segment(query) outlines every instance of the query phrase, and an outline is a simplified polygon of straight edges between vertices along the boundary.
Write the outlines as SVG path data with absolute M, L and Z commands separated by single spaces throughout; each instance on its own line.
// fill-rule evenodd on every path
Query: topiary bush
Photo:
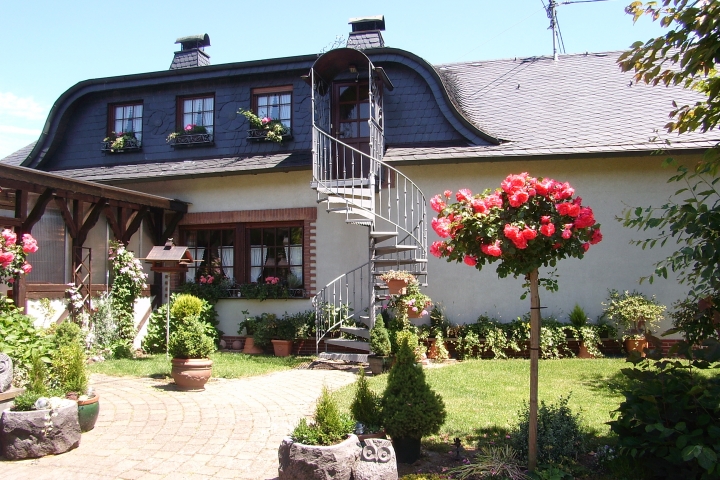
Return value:
M 400 438 L 420 439 L 425 436 L 438 432 L 446 417 L 445 405 L 441 397 L 432 390 L 426 381 L 424 372 L 421 366 L 416 365 L 416 355 L 412 345 L 411 335 L 403 335 L 398 338 L 399 347 L 396 357 L 396 362 L 389 372 L 387 385 L 381 399 L 381 409 L 383 421 L 386 431 L 393 439 Z
M 169 347 L 169 353 L 174 358 L 193 359 L 208 358 L 211 353 L 215 350 L 215 345 L 211 337 L 205 334 L 206 325 L 195 317 L 190 317 L 185 319 L 183 324 L 170 336 Z
M 217 315 L 212 305 L 208 302 L 188 294 L 172 294 L 170 300 L 170 336 L 177 330 L 179 325 L 185 322 L 185 318 L 196 316 L 204 327 L 204 334 L 210 336 L 217 346 L 222 333 L 216 328 L 218 324 Z M 159 307 L 152 315 L 148 324 L 147 333 L 141 344 L 143 350 L 147 353 L 163 353 L 166 349 L 166 326 L 167 304 Z M 173 309 L 179 299 L 180 305 Z
M 389 335 L 384 323 L 382 315 L 377 315 L 376 318 L 374 327 L 370 330 L 370 347 L 374 355 L 387 356 L 391 354 L 391 345 Z
M 317 403 L 314 415 L 314 423 L 309 424 L 305 418 L 301 419 L 291 435 L 293 441 L 307 445 L 333 445 L 342 442 L 354 430 L 354 421 L 350 416 L 339 413 L 337 405 L 333 399 L 327 387 L 323 387 L 321 396 Z
M 93 300 L 93 311 L 90 316 L 90 321 L 92 336 L 92 346 L 97 350 L 104 355 L 112 352 L 114 346 L 120 340 L 113 314 L 112 305 L 108 293 L 104 292 Z
M 382 424 L 382 420 L 380 408 L 380 399 L 377 394 L 370 389 L 365 374 L 364 368 L 360 368 L 358 374 L 358 378 L 356 382 L 356 389 L 355 396 L 351 404 L 351 412 L 355 420 L 363 424 L 368 431 L 378 431 Z
M 86 359 L 83 347 L 75 340 L 70 343 L 60 346 L 53 355 L 52 362 L 52 371 L 57 383 L 58 387 L 65 392 L 75 392 L 83 395 L 87 391 L 88 381 L 88 377 L 86 369 Z
M 85 336 L 80 326 L 72 321 L 64 321 L 55 327 L 53 337 L 56 348 L 61 348 L 59 347 L 75 344 L 84 345 L 84 340 Z
M 587 437 L 582 425 L 579 413 L 574 414 L 568 405 L 570 395 L 566 397 L 560 396 L 557 403 L 548 405 L 542 400 L 538 409 L 537 444 L 537 459 L 539 464 L 548 463 L 559 463 L 568 458 L 577 460 L 579 456 L 588 452 Z M 528 456 L 529 416 L 529 408 L 526 404 L 519 414 L 520 420 L 518 425 L 511 433 L 511 445 L 526 460 Z

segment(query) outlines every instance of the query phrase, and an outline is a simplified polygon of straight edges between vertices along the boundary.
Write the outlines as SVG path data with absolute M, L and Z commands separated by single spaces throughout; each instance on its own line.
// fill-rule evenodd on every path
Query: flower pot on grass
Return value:
M 244 347 L 242 351 L 245 354 L 262 354 L 263 350 L 255 345 L 254 341 L 254 337 L 250 336 L 246 337 Z
M 293 341 L 289 340 L 273 339 L 272 342 L 275 356 L 280 357 L 286 357 L 290 355 L 292 351 Z
M 579 345 L 579 351 L 577 357 L 580 358 L 586 359 L 591 358 L 595 358 L 595 356 L 590 353 L 589 352 L 585 342 L 580 342 Z
M 648 347 L 648 341 L 645 339 L 641 339 L 627 338 L 624 342 L 625 351 L 629 354 L 634 351 L 638 352 L 642 358 L 647 356 L 645 351 Z

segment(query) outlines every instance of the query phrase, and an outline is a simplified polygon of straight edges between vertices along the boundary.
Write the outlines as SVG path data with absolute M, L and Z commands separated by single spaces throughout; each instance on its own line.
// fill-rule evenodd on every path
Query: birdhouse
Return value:
M 152 264 L 151 271 L 164 273 L 179 272 L 183 273 L 187 272 L 188 266 L 195 263 L 187 246 L 177 246 L 173 243 L 173 239 L 169 238 L 164 246 L 157 246 L 153 247 L 146 257 L 145 261 Z

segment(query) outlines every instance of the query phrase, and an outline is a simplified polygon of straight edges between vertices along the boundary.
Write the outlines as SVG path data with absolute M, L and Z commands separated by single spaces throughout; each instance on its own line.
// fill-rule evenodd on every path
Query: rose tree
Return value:
M 20 275 L 31 273 L 32 267 L 26 260 L 26 256 L 31 253 L 35 253 L 38 249 L 37 241 L 29 234 L 24 234 L 20 242 L 18 242 L 17 234 L 8 229 L 4 229 L 0 234 L 0 283 L 5 283 L 10 286 L 14 283 L 16 278 Z
M 436 195 L 429 202 L 438 215 L 432 221 L 432 227 L 443 240 L 434 242 L 430 248 L 431 254 L 449 261 L 463 262 L 480 270 L 486 264 L 500 262 L 496 270 L 500 278 L 523 275 L 530 285 L 531 301 L 531 343 L 530 348 L 531 366 L 530 401 L 529 468 L 534 471 L 537 458 L 537 377 L 540 321 L 538 287 L 538 267 L 554 267 L 559 259 L 570 257 L 582 258 L 591 246 L 602 240 L 602 235 L 591 208 L 582 205 L 582 200 L 568 183 L 546 178 L 534 178 L 525 173 L 509 176 L 501 182 L 501 188 L 474 195 L 467 189 L 460 189 L 455 196 L 457 202 L 448 204 L 453 192 L 445 191 L 443 195 Z M 557 290 L 556 282 L 544 279 L 543 284 L 547 289 Z

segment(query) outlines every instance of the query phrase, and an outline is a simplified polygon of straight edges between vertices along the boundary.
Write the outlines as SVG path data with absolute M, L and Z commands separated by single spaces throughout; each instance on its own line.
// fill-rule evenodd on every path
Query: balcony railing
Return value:
M 184 134 L 176 136 L 168 141 L 169 144 L 174 147 L 186 147 L 207 145 L 214 144 L 214 139 L 213 134 L 207 133 L 194 133 L 190 134 Z

